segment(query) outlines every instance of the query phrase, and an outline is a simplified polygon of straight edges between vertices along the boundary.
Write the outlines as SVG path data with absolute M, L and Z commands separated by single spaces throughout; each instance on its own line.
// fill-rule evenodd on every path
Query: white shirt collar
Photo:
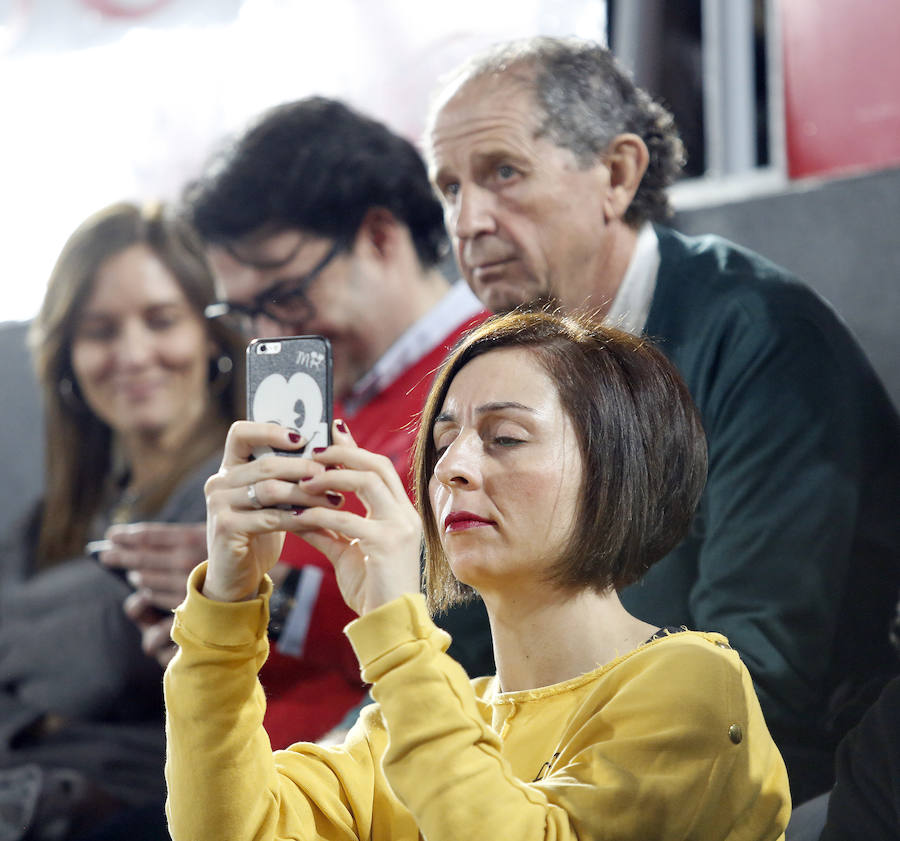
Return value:
M 344 402 L 344 408 L 348 415 L 356 413 L 368 402 L 387 388 L 407 370 L 433 350 L 453 331 L 482 310 L 483 306 L 463 281 L 456 281 L 440 301 L 412 325 L 395 341 L 375 364 L 372 369 L 357 382 Z
M 605 325 L 618 328 L 634 335 L 640 335 L 644 329 L 654 294 L 660 261 L 658 238 L 650 222 L 644 222 L 639 232 L 630 262 L 609 311 L 603 321 Z

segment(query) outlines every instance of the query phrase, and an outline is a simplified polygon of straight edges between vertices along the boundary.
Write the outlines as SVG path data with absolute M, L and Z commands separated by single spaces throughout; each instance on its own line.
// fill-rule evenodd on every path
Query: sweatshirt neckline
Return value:
M 500 690 L 497 674 L 491 678 L 488 696 L 490 704 L 517 704 L 540 700 L 570 692 L 592 682 L 632 657 L 662 643 L 672 640 L 687 639 L 699 639 L 711 642 L 721 641 L 725 638 L 718 634 L 690 630 L 682 626 L 681 628 L 663 628 L 635 648 L 594 669 L 561 682 L 541 687 L 505 692 Z

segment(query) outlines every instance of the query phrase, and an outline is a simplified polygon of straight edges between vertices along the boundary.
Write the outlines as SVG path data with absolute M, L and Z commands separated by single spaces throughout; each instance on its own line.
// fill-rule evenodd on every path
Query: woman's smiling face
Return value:
M 208 403 L 208 369 L 212 345 L 202 318 L 194 311 L 176 279 L 148 247 L 138 243 L 105 260 L 98 271 L 92 292 L 76 322 L 71 353 L 72 367 L 85 401 L 93 412 L 121 436 L 182 438 L 194 427 Z
M 521 348 L 503 348 L 480 355 L 467 363 L 454 377 L 432 431 L 438 459 L 429 488 L 430 500 L 446 556 L 456 578 L 483 593 L 518 585 L 546 587 L 547 572 L 561 556 L 577 519 L 583 484 L 583 464 L 576 432 L 561 404 L 556 386 L 532 351 Z

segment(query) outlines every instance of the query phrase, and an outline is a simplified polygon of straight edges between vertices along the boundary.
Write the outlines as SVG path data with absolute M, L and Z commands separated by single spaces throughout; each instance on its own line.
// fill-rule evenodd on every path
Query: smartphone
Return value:
M 273 422 L 296 431 L 306 439 L 307 443 L 302 450 L 277 451 L 281 454 L 297 456 L 302 455 L 312 448 L 328 446 L 331 442 L 331 427 L 333 411 L 332 382 L 332 356 L 330 341 L 321 335 L 252 340 L 247 349 L 247 419 L 258 422 Z M 264 448 L 256 457 L 274 452 L 269 448 Z
M 85 547 L 85 554 L 93 560 L 107 572 L 119 578 L 134 590 L 134 587 L 128 579 L 128 570 L 123 568 L 106 566 L 100 562 L 100 553 L 112 548 L 113 544 L 111 540 L 107 539 L 90 540 Z M 151 606 L 146 608 L 159 618 L 171 616 L 172 611 L 155 606 Z
M 90 540 L 85 547 L 85 554 L 100 565 L 105 570 L 111 574 L 130 584 L 127 580 L 127 570 L 123 568 L 106 566 L 100 563 L 100 557 L 101 552 L 111 549 L 113 545 L 111 540 L 106 539 Z

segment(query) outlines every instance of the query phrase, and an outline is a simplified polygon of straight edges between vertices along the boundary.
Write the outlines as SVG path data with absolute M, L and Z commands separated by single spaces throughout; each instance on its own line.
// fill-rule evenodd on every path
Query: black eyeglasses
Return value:
M 339 238 L 332 246 L 322 259 L 304 276 L 275 282 L 259 293 L 247 304 L 224 301 L 208 305 L 203 312 L 207 319 L 227 318 L 234 321 L 239 330 L 249 335 L 253 334 L 254 320 L 261 315 L 281 324 L 289 325 L 295 330 L 315 316 L 315 309 L 306 295 L 309 287 L 327 266 L 343 250 L 343 242 Z

